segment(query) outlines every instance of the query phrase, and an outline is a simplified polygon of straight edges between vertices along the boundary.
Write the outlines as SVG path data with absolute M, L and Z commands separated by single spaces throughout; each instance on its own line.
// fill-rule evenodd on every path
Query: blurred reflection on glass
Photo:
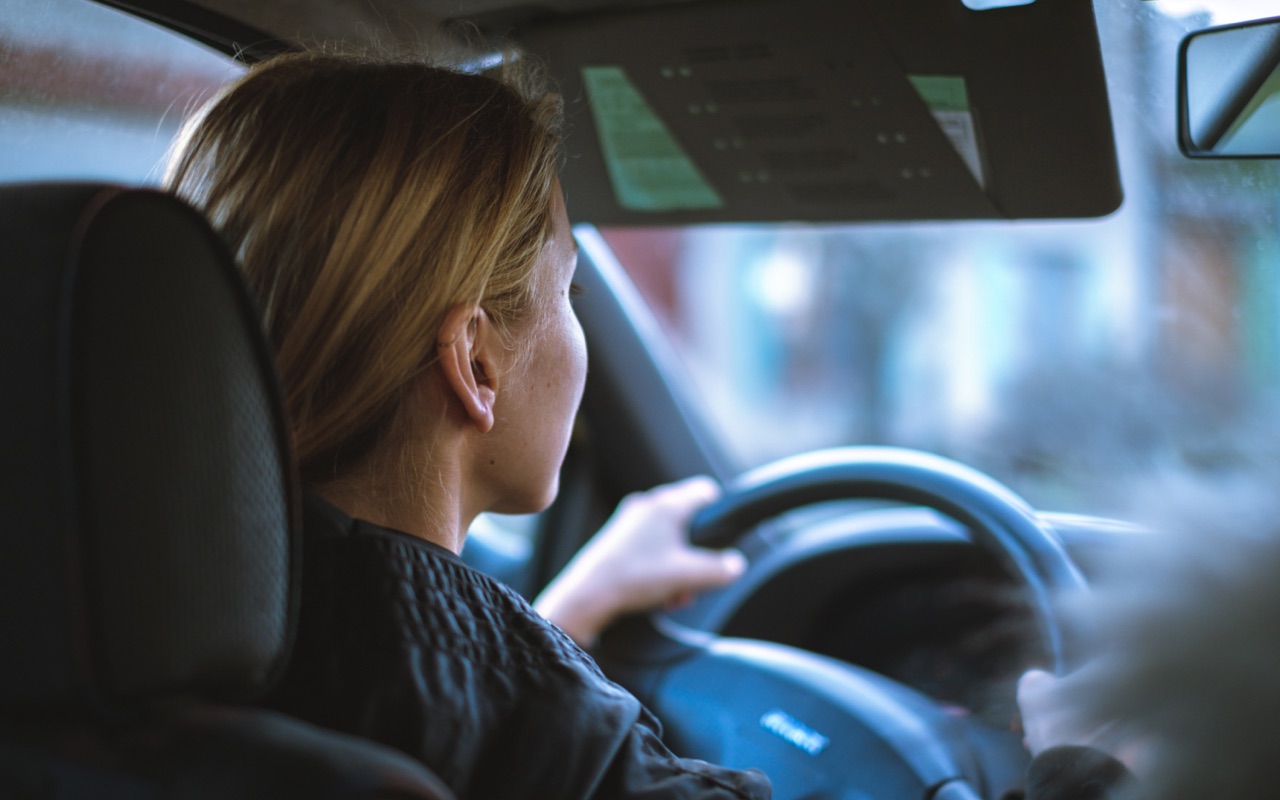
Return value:
M 1096 3 L 1126 198 L 1120 211 L 1097 222 L 878 224 L 820 227 L 723 226 L 684 230 L 605 230 L 606 237 L 666 325 L 710 414 L 744 467 L 817 446 L 864 443 L 893 444 L 933 450 L 989 471 L 1042 508 L 1093 513 L 1124 512 L 1130 479 L 1154 471 L 1222 472 L 1246 468 L 1253 450 L 1276 446 L 1280 409 L 1280 164 L 1273 162 L 1191 162 L 1179 154 L 1175 133 L 1177 48 L 1185 33 L 1219 22 L 1200 3 L 1109 1 Z
M 0 180 L 89 179 L 158 183 L 163 156 L 185 114 L 243 69 L 228 59 L 160 28 L 86 0 L 6 0 L 0 15 Z

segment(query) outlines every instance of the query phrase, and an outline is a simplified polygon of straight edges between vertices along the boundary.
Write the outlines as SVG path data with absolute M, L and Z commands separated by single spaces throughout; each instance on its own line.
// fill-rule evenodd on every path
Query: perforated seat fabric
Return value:
M 420 764 L 392 751 L 245 705 L 270 689 L 288 659 L 295 621 L 300 566 L 296 479 L 271 354 L 231 257 L 198 213 L 166 194 L 107 185 L 0 185 L 0 531 L 0 797 L 76 797 L 391 797 L 448 798 L 448 791 Z
M 287 649 L 295 546 L 290 468 L 271 361 L 258 332 L 255 314 L 229 259 L 198 213 L 160 193 L 93 186 L 9 186 L 0 193 L 5 260 L 0 309 L 0 363 L 4 363 L 0 500 L 8 521 L 0 545 L 0 637 L 23 647 L 5 647 L 0 660 L 0 705 L 78 703 L 87 695 L 105 703 L 179 691 L 227 697 L 251 697 L 273 678 Z
M 24 736 L 0 738 L 0 797 L 48 800 L 163 798 L 169 800 L 250 800 L 384 798 L 452 800 L 453 796 L 444 784 L 417 761 L 397 751 L 355 737 L 330 731 L 270 711 L 204 705 L 153 716 L 144 722 L 121 726 L 97 726 L 64 723 L 37 725 Z

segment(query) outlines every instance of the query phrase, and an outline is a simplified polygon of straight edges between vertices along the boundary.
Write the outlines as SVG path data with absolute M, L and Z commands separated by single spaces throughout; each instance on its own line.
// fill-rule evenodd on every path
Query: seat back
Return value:
M 286 664 L 297 610 L 299 550 L 296 481 L 271 353 L 231 257 L 198 213 L 166 194 L 98 185 L 10 185 L 0 192 L 0 433 L 0 795 L 56 785 L 64 796 L 276 796 L 296 790 L 335 796 L 444 796 L 427 772 L 401 756 L 244 705 L 267 691 Z
M 281 668 L 290 634 L 291 572 L 297 567 L 296 499 L 272 364 L 244 289 L 214 235 L 195 212 L 159 193 L 95 186 L 8 186 L 0 194 L 6 292 L 0 293 L 0 360 L 6 374 L 0 390 L 0 505 L 9 521 L 0 542 L 0 638 L 23 646 L 5 648 L 0 660 L 0 706 L 4 708 L 96 704 L 105 710 L 176 693 L 243 699 L 261 691 Z

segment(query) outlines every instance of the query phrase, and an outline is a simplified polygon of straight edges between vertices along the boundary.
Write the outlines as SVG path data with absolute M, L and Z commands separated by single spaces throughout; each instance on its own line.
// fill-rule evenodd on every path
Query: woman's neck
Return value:
M 413 402 L 403 404 L 387 434 L 363 462 L 337 480 L 311 488 L 350 516 L 408 533 L 460 554 L 468 528 L 480 512 L 493 506 L 493 498 L 486 491 L 487 484 L 475 478 L 475 465 L 482 460 L 478 440 L 483 439 L 465 413 L 450 401 L 435 372 L 428 372 L 414 389 Z
M 471 519 L 465 519 L 461 508 L 459 476 L 446 474 L 446 470 L 432 470 L 430 474 L 407 465 L 395 469 L 374 467 L 367 465 L 343 478 L 310 488 L 349 516 L 413 535 L 460 554 Z

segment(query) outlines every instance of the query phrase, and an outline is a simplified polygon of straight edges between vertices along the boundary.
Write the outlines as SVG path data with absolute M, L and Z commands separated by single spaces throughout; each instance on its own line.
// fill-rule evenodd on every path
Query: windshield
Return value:
M 1121 210 L 1102 220 L 1043 223 L 870 224 L 841 226 L 721 226 L 690 229 L 606 229 L 602 232 L 669 333 L 714 429 L 744 468 L 807 449 L 848 444 L 892 444 L 942 453 L 990 472 L 1042 509 L 1093 513 L 1123 512 L 1131 479 L 1154 470 L 1230 470 L 1247 460 L 1251 446 L 1280 423 L 1276 391 L 1280 384 L 1280 163 L 1264 161 L 1189 161 L 1178 153 L 1175 136 L 1176 50 L 1185 32 L 1268 15 L 1261 2 L 1100 0 L 1096 4 L 1125 195 Z

